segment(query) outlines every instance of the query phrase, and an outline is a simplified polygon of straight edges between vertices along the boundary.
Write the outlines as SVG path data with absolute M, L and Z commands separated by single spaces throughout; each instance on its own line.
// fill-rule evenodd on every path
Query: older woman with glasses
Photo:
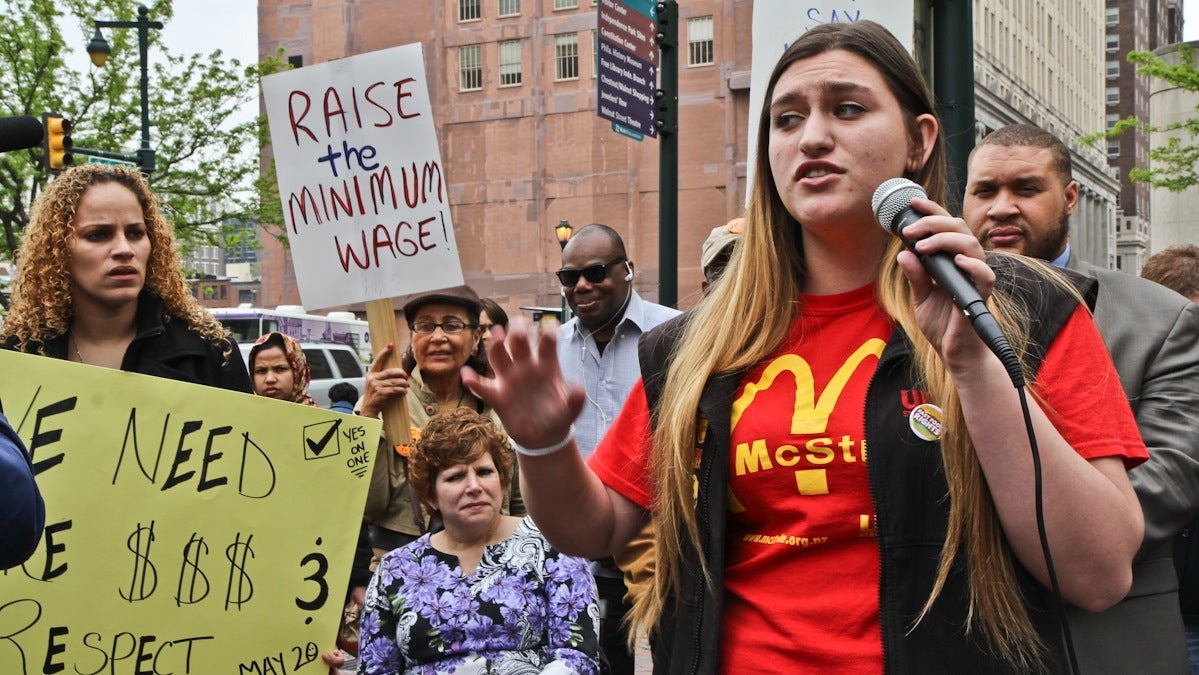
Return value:
M 483 304 L 473 289 L 463 286 L 409 296 L 402 307 L 411 333 L 412 359 L 407 369 L 385 367 L 394 345 L 388 345 L 377 357 L 367 376 L 360 414 L 377 417 L 394 396 L 406 396 L 410 425 L 419 431 L 434 415 L 461 407 L 469 408 L 491 419 L 501 428 L 498 416 L 464 385 L 460 373 L 465 364 L 478 370 L 485 369 L 485 361 L 480 353 L 478 320 Z M 425 530 L 425 521 L 419 503 L 413 500 L 407 486 L 406 458 L 392 451 L 382 454 L 376 463 L 365 515 L 370 523 L 371 546 L 379 554 L 409 543 Z M 513 480 L 511 511 L 515 515 L 523 515 L 524 511 Z

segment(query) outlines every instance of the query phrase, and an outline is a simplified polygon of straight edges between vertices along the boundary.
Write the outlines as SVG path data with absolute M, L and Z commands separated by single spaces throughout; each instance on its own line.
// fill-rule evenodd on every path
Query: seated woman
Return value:
M 249 367 L 255 395 L 314 406 L 318 405 L 308 393 L 311 376 L 306 357 L 298 342 L 292 337 L 276 332 L 261 335 L 249 352 Z
M 531 519 L 501 515 L 500 508 L 514 469 L 507 439 L 488 418 L 465 407 L 438 414 L 429 421 L 411 456 L 411 483 L 424 503 L 439 514 L 446 529 L 419 539 L 384 556 L 368 588 L 358 653 L 360 673 L 522 673 L 597 673 L 597 599 L 595 586 L 584 559 L 563 555 L 549 545 Z

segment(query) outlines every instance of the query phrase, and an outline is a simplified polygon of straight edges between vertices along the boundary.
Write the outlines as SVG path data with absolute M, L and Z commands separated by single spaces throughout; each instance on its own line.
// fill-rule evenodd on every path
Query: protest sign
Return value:
M 267 76 L 262 81 L 284 219 L 301 297 L 306 307 L 318 308 L 356 303 L 463 284 L 447 190 L 427 88 L 421 44 L 414 44 L 359 55 Z
M 47 525 L 40 548 L 26 564 L 0 573 L 0 674 L 103 673 L 114 675 L 222 675 L 328 673 L 318 654 L 334 646 L 379 433 L 378 420 L 213 388 L 0 350 L 0 403 L 30 451 L 47 510 Z

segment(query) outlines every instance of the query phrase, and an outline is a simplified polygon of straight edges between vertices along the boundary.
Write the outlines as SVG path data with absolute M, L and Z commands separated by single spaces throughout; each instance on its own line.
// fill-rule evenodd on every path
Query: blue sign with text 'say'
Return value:
M 657 107 L 656 103 L 658 50 L 657 43 L 656 3 L 651 0 L 600 0 L 598 8 L 598 88 L 597 115 L 626 130 L 653 137 L 657 137 Z

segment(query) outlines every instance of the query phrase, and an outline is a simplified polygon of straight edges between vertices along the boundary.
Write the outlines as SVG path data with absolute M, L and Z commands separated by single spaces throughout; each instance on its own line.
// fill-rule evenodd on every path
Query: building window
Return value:
M 458 0 L 458 22 L 475 21 L 481 19 L 481 0 Z
M 460 91 L 474 91 L 482 89 L 483 85 L 481 55 L 481 45 L 476 44 L 459 47 L 459 63 Z
M 687 19 L 688 61 L 689 66 L 714 64 L 713 16 Z
M 521 85 L 522 81 L 522 57 L 520 40 L 513 40 L 500 42 L 498 51 L 499 59 L 499 83 L 500 87 Z
M 1114 105 L 1120 103 L 1120 95 L 1118 87 L 1108 87 L 1106 90 L 1106 103 L 1109 105 Z
M 578 33 L 569 33 L 555 36 L 555 80 L 566 80 L 577 79 L 579 75 Z
M 1120 153 L 1120 146 L 1119 139 L 1107 139 L 1107 155 L 1110 157 L 1118 157 Z
M 554 10 L 574 9 L 578 7 L 578 0 L 554 0 Z
M 1116 113 L 1107 113 L 1106 116 L 1106 128 L 1109 130 L 1113 128 L 1119 119 L 1119 115 Z
M 1108 7 L 1106 10 L 1106 24 L 1109 26 L 1116 26 L 1119 22 L 1119 7 Z
M 1106 62 L 1106 72 L 1108 78 L 1117 78 L 1119 75 L 1119 61 L 1115 60 L 1110 60 Z
M 1117 51 L 1119 48 L 1119 38 L 1118 34 L 1109 34 L 1105 36 L 1106 38 L 1106 47 L 1107 51 Z
M 498 16 L 503 17 L 516 16 L 520 15 L 521 9 L 520 0 L 498 0 Z

